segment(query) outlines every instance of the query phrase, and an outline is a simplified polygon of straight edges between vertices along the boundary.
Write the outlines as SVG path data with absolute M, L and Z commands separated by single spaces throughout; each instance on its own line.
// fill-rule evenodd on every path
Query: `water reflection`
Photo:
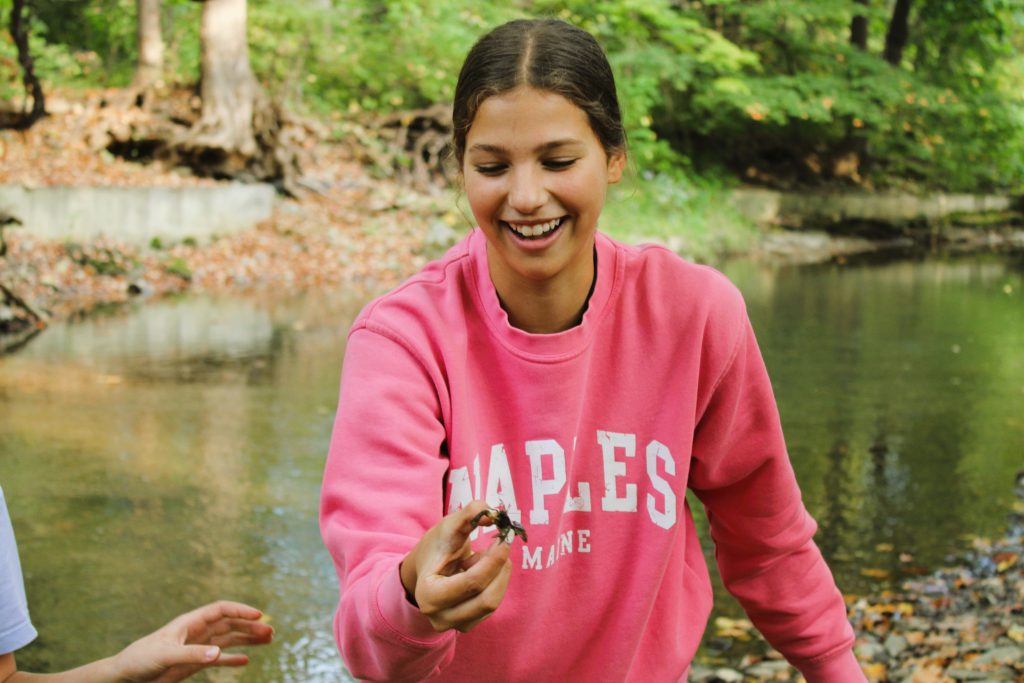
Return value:
M 869 590 L 874 579 L 860 575 L 863 568 L 903 569 L 898 554 L 913 555 L 913 565 L 939 565 L 964 533 L 997 533 L 1012 499 L 1011 476 L 1024 457 L 1024 432 L 1018 410 L 1024 391 L 1024 311 L 1021 271 L 1006 260 L 990 256 L 842 268 L 831 266 L 766 270 L 746 266 L 731 274 L 743 287 L 776 389 L 793 461 L 808 503 L 821 523 L 820 541 L 850 591 Z
M 320 541 L 315 519 L 320 475 L 333 413 L 345 330 L 364 298 L 337 296 L 286 301 L 185 299 L 94 317 L 50 331 L 0 366 L 0 474 L 14 515 L 34 617 L 43 637 L 18 656 L 27 670 L 65 668 L 110 653 L 184 609 L 221 596 L 258 604 L 273 616 L 280 642 L 270 651 L 255 651 L 245 681 L 338 681 L 343 672 L 331 637 L 330 616 L 336 597 L 334 571 Z
M 49 330 L 13 357 L 0 359 L 0 473 L 22 549 L 31 607 L 42 637 L 18 658 L 29 669 L 65 668 L 112 652 L 182 610 L 219 596 L 249 601 L 269 611 L 279 632 L 276 646 L 256 652 L 247 671 L 211 674 L 209 680 L 242 680 L 260 683 L 335 681 L 343 674 L 329 626 L 336 593 L 334 572 L 315 525 L 321 471 L 331 427 L 345 330 L 366 296 L 337 294 L 287 300 L 191 298 L 124 309 Z M 1024 459 L 1024 421 L 1018 408 L 1024 396 L 1024 285 L 1021 269 L 1005 259 L 974 258 L 872 266 L 773 268 L 733 263 L 725 269 L 743 290 L 774 383 L 792 456 L 809 507 L 820 522 L 819 540 L 845 591 L 862 592 L 879 586 L 863 569 L 888 570 L 895 580 L 913 566 L 934 567 L 969 533 L 997 534 L 1011 499 L 1012 475 Z M 718 610 L 736 611 L 724 598 Z

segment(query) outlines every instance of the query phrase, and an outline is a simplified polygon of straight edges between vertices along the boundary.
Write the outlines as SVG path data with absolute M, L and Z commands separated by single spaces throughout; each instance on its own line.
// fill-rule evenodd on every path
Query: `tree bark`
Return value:
M 220 149 L 228 156 L 250 157 L 256 154 L 257 148 L 253 125 L 253 117 L 259 93 L 258 86 L 250 67 L 246 29 L 247 13 L 246 0 L 205 0 L 202 13 L 201 36 L 202 56 L 201 117 L 190 133 L 191 145 Z
M 13 0 L 9 18 L 9 27 L 12 38 L 17 46 L 18 60 L 23 72 L 23 79 L 27 94 L 32 97 L 33 102 L 31 111 L 18 123 L 18 127 L 27 128 L 40 118 L 46 115 L 45 106 L 45 98 L 41 83 L 34 72 L 34 65 L 29 46 L 28 18 L 25 12 L 26 0 Z
M 283 192 L 297 194 L 303 164 L 317 134 L 313 127 L 290 115 L 264 93 L 251 70 L 246 33 L 247 0 L 197 0 L 203 2 L 201 33 L 202 54 L 201 111 L 199 119 L 187 132 L 171 140 L 158 155 L 171 163 L 188 165 L 202 175 L 251 181 L 273 181 Z
M 911 0 L 896 0 L 885 41 L 885 47 L 883 56 L 886 61 L 895 66 L 899 66 L 902 60 L 903 51 L 908 41 L 909 35 L 909 25 L 908 20 Z
M 162 39 L 161 24 L 161 0 L 138 0 L 137 4 L 138 26 L 137 32 L 138 38 L 138 63 L 132 84 L 132 88 L 138 91 L 145 91 L 152 87 L 162 74 L 164 63 L 164 43 Z
M 850 32 L 850 43 L 854 46 L 866 51 L 868 42 L 868 16 L 859 14 L 853 17 L 851 21 Z M 870 0 L 855 0 L 856 3 L 867 7 Z

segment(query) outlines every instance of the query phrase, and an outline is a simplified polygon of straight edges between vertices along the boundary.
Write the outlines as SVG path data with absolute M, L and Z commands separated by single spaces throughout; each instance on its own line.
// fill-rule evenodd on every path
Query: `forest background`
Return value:
M 490 26 L 520 16 L 557 16 L 590 30 L 607 50 L 617 75 L 634 161 L 661 194 L 742 182 L 788 188 L 826 183 L 916 191 L 1021 192 L 1024 180 L 1024 0 L 643 0 L 587 1 L 338 0 L 248 0 L 248 37 L 252 69 L 268 93 L 292 110 L 320 117 L 330 124 L 333 140 L 354 134 L 350 122 L 371 120 L 373 115 L 450 102 L 458 67 L 469 46 Z M 37 72 L 48 88 L 109 88 L 129 85 L 139 63 L 137 0 L 30 0 L 30 34 Z M 201 1 L 163 0 L 160 7 L 164 51 L 162 75 L 168 86 L 195 87 L 199 77 Z M 15 42 L 5 34 L 0 41 L 0 99 L 15 101 L 25 97 Z M 0 16 L 8 17 L 13 0 L 0 0 Z

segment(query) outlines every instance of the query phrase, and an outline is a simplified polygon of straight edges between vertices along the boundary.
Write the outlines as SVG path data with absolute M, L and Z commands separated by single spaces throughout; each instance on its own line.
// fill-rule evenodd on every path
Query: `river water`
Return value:
M 25 670 L 56 670 L 111 653 L 185 609 L 221 596 L 246 601 L 267 610 L 277 631 L 276 645 L 255 650 L 247 670 L 211 672 L 206 680 L 275 683 L 336 681 L 344 675 L 329 628 L 337 584 L 315 522 L 319 483 L 333 416 L 345 332 L 366 297 L 342 292 L 287 299 L 192 297 L 117 309 L 51 328 L 13 356 L 0 359 L 0 475 L 19 541 L 31 609 L 41 637 L 17 656 Z M 841 266 L 770 267 L 745 262 L 722 266 L 743 291 L 775 387 L 793 461 L 808 507 L 820 523 L 818 539 L 844 591 L 857 594 L 893 585 L 909 573 L 933 569 L 966 547 L 972 536 L 998 535 L 1012 500 L 1012 478 L 1024 462 L 1024 264 L 1020 257 L 975 256 Z M 723 597 L 719 613 L 737 615 L 736 605 Z

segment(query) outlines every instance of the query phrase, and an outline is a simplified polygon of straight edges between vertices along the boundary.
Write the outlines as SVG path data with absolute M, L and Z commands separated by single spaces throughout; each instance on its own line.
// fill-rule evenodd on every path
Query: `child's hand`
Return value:
M 496 610 L 504 598 L 511 572 L 509 557 L 509 544 L 497 541 L 483 553 L 473 553 L 469 538 L 475 527 L 494 524 L 487 514 L 474 522 L 479 513 L 490 508 L 483 501 L 474 501 L 462 509 L 448 515 L 426 532 L 414 549 L 405 558 L 400 568 L 402 584 L 436 631 L 442 632 L 453 628 L 466 633 Z
M 263 614 L 257 609 L 237 602 L 219 601 L 179 616 L 165 626 L 133 643 L 111 659 L 118 681 L 171 683 L 183 680 L 199 670 L 212 666 L 243 666 L 249 661 L 245 654 L 226 654 L 222 649 L 234 646 L 264 644 L 272 640 L 273 628 L 259 620 Z

